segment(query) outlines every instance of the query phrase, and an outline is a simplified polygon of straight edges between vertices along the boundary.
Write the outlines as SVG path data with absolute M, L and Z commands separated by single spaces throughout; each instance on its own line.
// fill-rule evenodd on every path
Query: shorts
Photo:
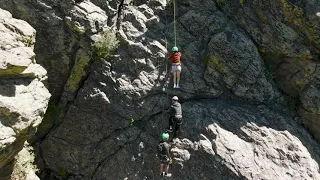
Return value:
M 172 72 L 179 71 L 181 71 L 181 65 L 172 65 Z

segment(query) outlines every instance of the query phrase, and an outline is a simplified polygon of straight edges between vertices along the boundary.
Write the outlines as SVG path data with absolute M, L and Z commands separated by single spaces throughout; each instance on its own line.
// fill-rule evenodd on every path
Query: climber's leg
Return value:
M 173 138 L 177 137 L 177 134 L 179 130 L 182 123 L 182 118 L 175 118 L 175 124 L 176 122 L 175 127 Z
M 178 71 L 173 71 L 173 81 L 174 85 L 173 88 L 176 88 L 177 84 L 176 85 L 177 72 Z
M 164 169 L 165 167 L 165 172 L 164 176 L 167 177 L 171 177 L 171 173 L 168 173 L 169 169 L 169 163 L 166 163 Z
M 164 176 L 165 170 L 165 164 L 161 163 L 160 166 L 160 175 L 163 176 Z
M 180 80 L 181 66 L 182 65 L 178 66 L 176 67 L 178 67 L 178 71 L 176 71 L 176 79 L 177 77 L 176 84 L 177 82 L 176 88 L 180 88 L 179 84 Z
M 174 117 L 175 116 L 170 116 L 169 121 L 169 126 L 167 130 L 168 132 L 172 132 L 173 131 Z

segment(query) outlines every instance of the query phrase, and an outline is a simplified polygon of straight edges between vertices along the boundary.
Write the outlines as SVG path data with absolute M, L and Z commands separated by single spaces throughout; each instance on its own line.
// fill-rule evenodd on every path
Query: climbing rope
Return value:
M 174 18 L 173 16 L 174 20 L 173 23 L 174 21 L 174 45 L 177 46 L 176 43 L 177 36 L 176 35 L 176 0 L 173 0 L 173 8 Z
M 177 46 L 177 41 L 176 24 L 176 0 L 174 0 L 172 1 L 173 5 L 173 18 L 174 32 L 173 30 L 174 38 L 174 46 Z M 170 81 L 170 77 L 167 77 L 168 71 L 168 63 L 165 63 L 166 66 L 165 75 L 166 73 L 166 81 L 163 87 L 163 91 L 165 91 L 165 87 L 166 89 L 169 85 Z M 166 35 L 164 33 L 166 46 L 167 52 L 168 50 L 168 43 Z M 165 9 L 165 22 L 167 27 L 167 14 Z M 165 57 L 165 62 L 167 61 L 166 56 Z M 167 95 L 168 97 L 168 92 Z

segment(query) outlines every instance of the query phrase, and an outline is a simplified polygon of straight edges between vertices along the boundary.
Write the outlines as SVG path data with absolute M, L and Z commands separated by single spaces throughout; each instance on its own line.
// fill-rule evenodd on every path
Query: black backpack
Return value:
M 159 155 L 163 155 L 165 150 L 164 143 L 165 142 L 161 142 L 157 145 L 156 150 L 157 148 L 157 154 Z

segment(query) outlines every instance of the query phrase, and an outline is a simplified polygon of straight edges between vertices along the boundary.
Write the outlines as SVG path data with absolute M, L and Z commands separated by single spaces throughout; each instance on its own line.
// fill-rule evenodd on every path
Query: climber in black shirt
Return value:
M 166 130 L 169 132 L 173 132 L 173 125 L 175 125 L 174 133 L 173 137 L 176 137 L 176 134 L 180 127 L 182 123 L 182 110 L 181 105 L 178 101 L 178 97 L 176 96 L 175 95 L 172 99 L 172 104 L 170 110 L 171 115 L 169 119 L 169 128 Z
M 172 160 L 170 154 L 170 146 L 167 142 L 169 139 L 169 134 L 167 133 L 163 133 L 162 135 L 162 139 L 157 146 L 157 156 L 160 161 L 160 176 L 169 177 L 171 177 L 171 173 L 168 173 L 169 167 L 169 166 L 172 162 Z

